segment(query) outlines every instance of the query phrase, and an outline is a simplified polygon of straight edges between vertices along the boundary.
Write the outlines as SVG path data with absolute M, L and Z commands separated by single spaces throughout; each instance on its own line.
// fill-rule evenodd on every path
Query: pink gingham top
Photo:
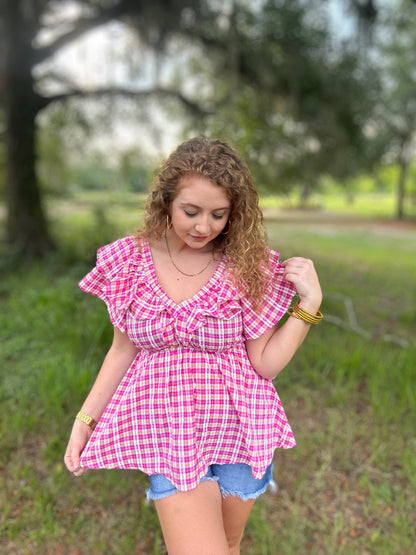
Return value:
M 249 300 L 238 290 L 227 273 L 226 258 L 222 259 L 214 273 L 197 294 L 178 304 L 168 297 L 158 283 L 148 242 L 144 240 L 140 244 L 130 236 L 98 249 L 97 266 L 81 280 L 80 288 L 106 301 L 112 324 L 128 335 L 139 351 L 105 410 L 82 455 L 81 466 L 89 468 L 137 468 L 148 474 L 164 474 L 181 492 L 195 488 L 210 464 L 243 463 L 250 464 L 254 478 L 260 478 L 272 460 L 275 447 L 289 448 L 295 445 L 293 434 L 272 382 L 259 376 L 250 364 L 245 347 L 245 338 L 258 338 L 277 323 L 286 311 L 294 294 L 294 287 L 285 281 L 277 253 L 270 251 L 272 277 L 260 314 L 254 311 Z

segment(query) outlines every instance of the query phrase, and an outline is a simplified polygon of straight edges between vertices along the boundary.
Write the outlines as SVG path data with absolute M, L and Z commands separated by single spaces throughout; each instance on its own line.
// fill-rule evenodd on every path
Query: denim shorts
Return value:
M 254 499 L 266 491 L 269 485 L 273 491 L 277 491 L 277 486 L 273 479 L 272 472 L 273 468 L 272 464 L 267 468 L 265 474 L 259 479 L 253 478 L 251 467 L 243 463 L 236 464 L 213 464 L 208 467 L 208 472 L 202 477 L 200 481 L 213 481 L 217 482 L 221 493 L 223 497 L 230 495 L 237 496 L 245 501 L 249 499 Z M 169 496 L 178 492 L 174 485 L 162 474 L 149 475 L 150 487 L 146 493 L 148 500 L 159 500 Z

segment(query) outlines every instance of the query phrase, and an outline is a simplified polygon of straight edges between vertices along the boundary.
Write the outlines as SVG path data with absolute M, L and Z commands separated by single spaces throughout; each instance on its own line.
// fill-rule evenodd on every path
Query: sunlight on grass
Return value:
M 391 220 L 395 218 L 396 212 L 396 197 L 394 193 L 362 193 L 349 197 L 341 192 L 329 194 L 328 193 L 322 194 L 316 193 L 312 194 L 308 201 L 309 212 L 314 212 L 318 215 L 328 213 L 336 215 L 353 216 L 354 218 L 361 217 L 367 219 L 384 219 Z M 284 212 L 297 211 L 299 207 L 299 197 L 291 194 L 283 196 L 271 196 L 263 195 L 260 200 L 261 208 L 267 210 L 281 210 Z M 405 205 L 405 212 L 408 218 L 416 218 L 416 206 L 410 197 Z

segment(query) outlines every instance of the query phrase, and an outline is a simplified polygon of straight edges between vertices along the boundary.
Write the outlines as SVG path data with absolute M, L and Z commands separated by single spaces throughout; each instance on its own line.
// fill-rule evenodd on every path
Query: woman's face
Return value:
M 172 231 L 184 242 L 190 247 L 199 249 L 205 246 L 217 237 L 225 227 L 230 213 L 230 202 L 223 187 L 212 183 L 209 179 L 196 175 L 187 175 L 180 180 L 177 195 L 171 204 L 170 212 L 172 224 Z

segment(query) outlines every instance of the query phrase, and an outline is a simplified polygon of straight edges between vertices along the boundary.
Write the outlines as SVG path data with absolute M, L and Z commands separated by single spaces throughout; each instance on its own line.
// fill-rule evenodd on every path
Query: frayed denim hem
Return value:
M 228 496 L 233 496 L 238 497 L 244 501 L 247 501 L 251 499 L 257 499 L 261 495 L 265 493 L 268 487 L 270 488 L 270 493 L 273 495 L 278 492 L 278 484 L 272 479 L 258 490 L 249 494 L 231 490 L 226 489 L 219 485 L 220 491 L 223 498 L 225 498 Z
M 151 488 L 146 490 L 146 506 L 152 501 L 156 501 L 171 496 L 179 492 L 176 488 L 156 493 L 152 492 Z M 201 478 L 200 483 L 205 481 L 218 482 L 220 477 L 214 476 L 205 476 Z

